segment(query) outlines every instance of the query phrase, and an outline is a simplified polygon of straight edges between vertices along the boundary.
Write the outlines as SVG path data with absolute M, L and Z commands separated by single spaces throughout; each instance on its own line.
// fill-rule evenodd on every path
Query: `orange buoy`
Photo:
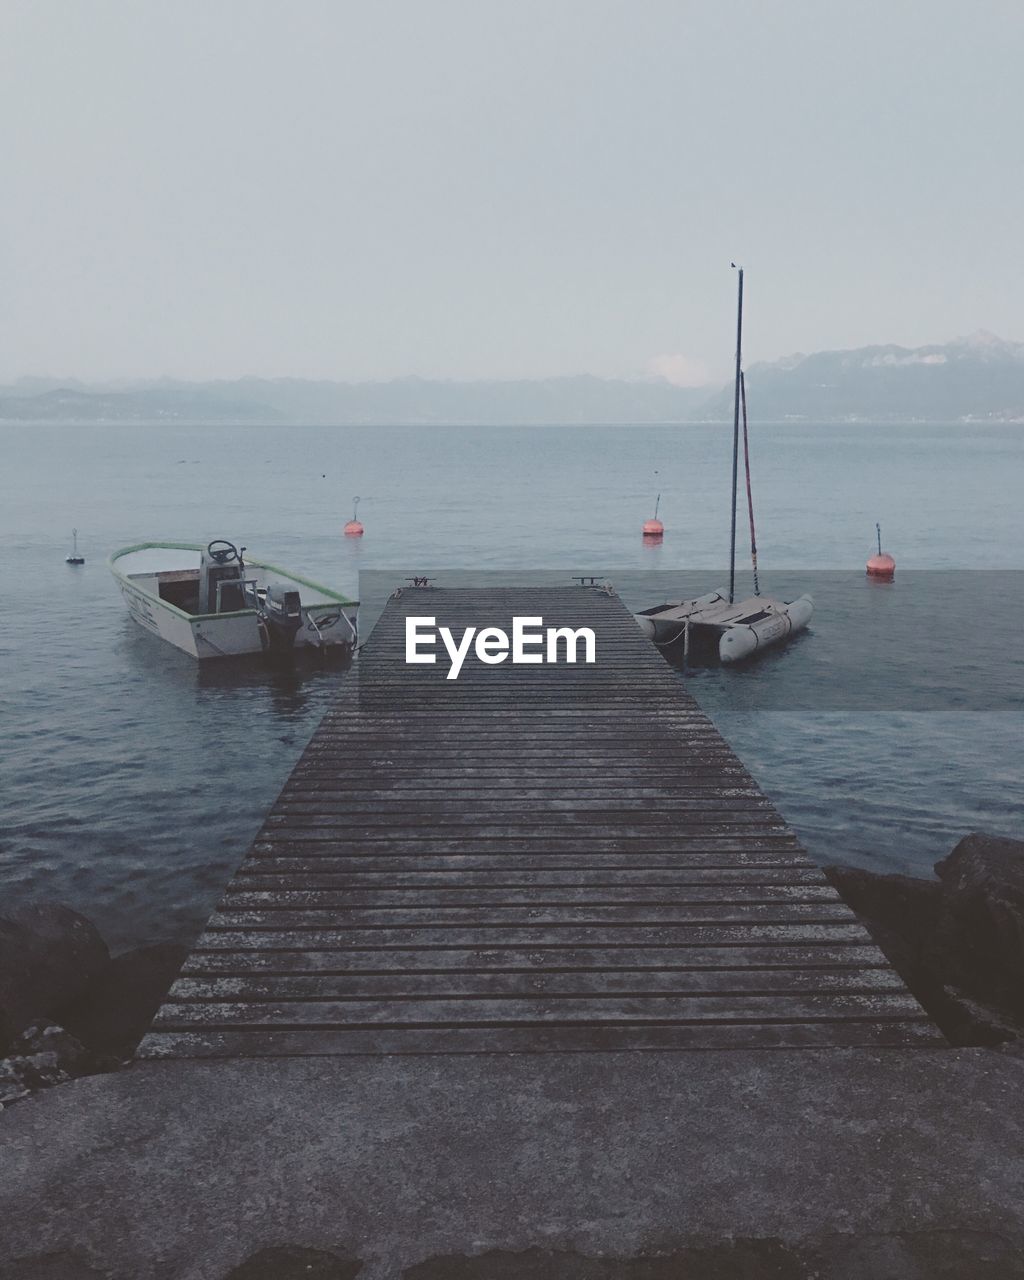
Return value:
M 643 536 L 645 540 L 659 540 L 662 538 L 664 531 L 663 523 L 657 517 L 658 509 L 660 502 L 660 492 L 657 496 L 656 501 L 654 517 L 649 519 L 644 522 L 642 530 Z
M 346 523 L 343 529 L 344 536 L 349 537 L 361 537 L 364 533 L 364 526 L 357 518 L 357 511 L 360 499 L 357 495 L 354 499 L 353 518 Z
M 894 557 L 882 551 L 881 543 L 880 524 L 876 523 L 876 530 L 878 551 L 868 559 L 866 566 L 867 576 L 884 581 L 893 581 L 896 567 Z

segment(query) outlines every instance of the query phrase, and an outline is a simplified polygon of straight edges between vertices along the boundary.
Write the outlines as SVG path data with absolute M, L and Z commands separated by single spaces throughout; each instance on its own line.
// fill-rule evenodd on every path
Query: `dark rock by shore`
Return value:
M 948 913 L 944 921 L 954 942 L 964 950 L 966 962 L 975 970 L 1003 979 L 1007 998 L 1024 994 L 1024 841 L 974 834 L 961 841 L 950 855 L 938 863 L 935 869 L 943 885 L 943 897 Z
M 8 1041 L 34 1018 L 55 1016 L 59 1008 L 76 998 L 109 961 L 109 951 L 102 937 L 88 919 L 62 904 L 42 903 L 21 908 L 0 921 L 0 1005 L 7 1027 Z M 0 1053 L 7 1047 L 0 1042 Z
M 126 1057 L 133 1052 L 150 1024 L 162 1000 L 185 960 L 188 948 L 175 944 L 160 944 L 129 951 L 109 960 L 77 995 L 60 1008 L 60 1019 L 67 1029 L 96 1051 Z
M 829 880 L 861 918 L 911 990 L 954 1045 L 992 1046 L 1024 1038 L 1024 842 L 975 832 L 962 840 L 948 856 L 936 864 L 937 880 L 878 874 L 839 865 L 825 870 Z
M 117 1063 L 109 1063 L 100 1059 L 59 1025 L 43 1019 L 32 1024 L 14 1039 L 7 1057 L 0 1060 L 0 1108 L 25 1097 L 36 1090 L 64 1082 L 77 1076 L 113 1068 Z
M 111 958 L 106 943 L 91 922 L 64 905 L 44 903 L 24 908 L 0 920 L 0 1056 L 0 1107 L 39 1089 L 77 1076 L 114 1069 L 133 1052 L 185 958 L 187 948 L 173 945 L 148 946 Z

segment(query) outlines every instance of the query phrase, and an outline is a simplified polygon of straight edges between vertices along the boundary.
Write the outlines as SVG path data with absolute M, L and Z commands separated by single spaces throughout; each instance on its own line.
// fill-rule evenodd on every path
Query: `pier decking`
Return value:
M 937 1045 L 945 1042 L 708 719 L 614 595 L 580 588 L 409 590 L 390 602 L 359 657 L 359 682 L 349 681 L 305 751 L 140 1047 L 142 1058 L 424 1052 Z M 444 680 L 447 664 L 408 667 L 403 660 L 405 616 L 433 616 L 458 634 L 467 626 L 511 626 L 512 615 L 542 616 L 546 626 L 589 626 L 598 636 L 595 665 L 487 666 L 469 657 L 457 682 Z

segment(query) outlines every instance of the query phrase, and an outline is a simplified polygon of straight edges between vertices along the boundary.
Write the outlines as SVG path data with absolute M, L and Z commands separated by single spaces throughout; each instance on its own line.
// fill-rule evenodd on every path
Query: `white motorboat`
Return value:
M 750 469 L 745 382 L 742 365 L 743 269 L 738 270 L 737 334 L 733 434 L 729 591 L 717 590 L 695 599 L 664 603 L 634 614 L 642 632 L 663 647 L 682 640 L 685 655 L 706 658 L 716 654 L 723 663 L 736 663 L 784 641 L 791 635 L 806 628 L 814 612 L 813 599 L 806 593 L 789 602 L 759 594 L 757 551 Z M 753 597 L 737 601 L 735 597 L 736 557 L 736 510 L 741 418 L 754 593 Z
M 120 549 L 108 561 L 131 616 L 140 626 L 198 660 L 301 649 L 340 650 L 355 648 L 358 637 L 358 603 L 314 582 L 260 560 L 243 556 L 246 550 L 222 539 L 205 545 L 186 543 L 142 543 Z

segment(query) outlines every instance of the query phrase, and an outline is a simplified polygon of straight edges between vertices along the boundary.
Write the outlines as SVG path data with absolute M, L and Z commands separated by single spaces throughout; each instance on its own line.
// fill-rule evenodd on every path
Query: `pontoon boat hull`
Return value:
M 716 653 L 722 663 L 729 664 L 741 661 L 778 644 L 807 626 L 813 614 L 813 599 L 806 594 L 790 602 L 759 596 L 733 603 L 728 601 L 723 592 L 717 591 L 692 600 L 667 603 L 634 615 L 643 633 L 662 647 L 681 642 L 708 658 Z
M 728 664 L 744 660 L 766 649 L 782 643 L 795 633 L 806 628 L 813 613 L 813 599 L 806 593 L 793 601 L 774 606 L 769 616 L 748 624 L 732 624 L 725 629 L 719 639 L 719 655 L 722 662 Z

